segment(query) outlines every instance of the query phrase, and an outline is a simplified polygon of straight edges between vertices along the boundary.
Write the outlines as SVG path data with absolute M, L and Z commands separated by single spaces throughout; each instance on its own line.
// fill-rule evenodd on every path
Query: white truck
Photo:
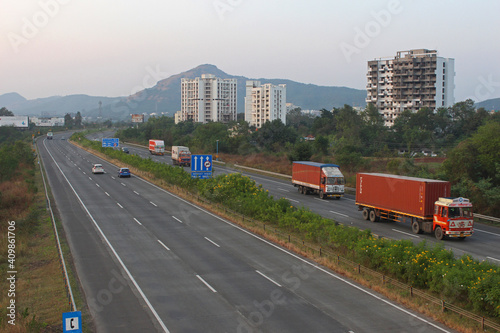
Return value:
M 192 165 L 191 164 L 191 153 L 188 147 L 182 146 L 172 146 L 171 152 L 173 165 L 188 166 Z
M 164 155 L 165 148 L 164 141 L 162 140 L 156 140 L 150 139 L 149 142 L 149 152 L 153 155 Z

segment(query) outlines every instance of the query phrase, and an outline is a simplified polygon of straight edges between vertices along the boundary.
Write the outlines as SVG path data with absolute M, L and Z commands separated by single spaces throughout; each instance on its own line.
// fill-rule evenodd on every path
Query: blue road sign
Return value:
M 212 172 L 212 155 L 192 155 L 191 158 L 191 171 L 194 172 Z
M 102 141 L 102 147 L 119 147 L 119 139 L 117 138 L 103 138 Z
M 66 312 L 62 314 L 62 318 L 63 330 L 64 333 L 68 332 L 69 333 L 82 333 L 82 322 L 81 311 L 76 311 L 74 312 Z

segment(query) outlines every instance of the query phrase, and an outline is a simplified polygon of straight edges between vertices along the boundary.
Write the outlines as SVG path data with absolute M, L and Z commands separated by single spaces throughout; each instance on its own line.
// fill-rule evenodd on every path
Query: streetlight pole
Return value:
M 218 162 L 218 144 L 219 140 L 216 140 L 216 159 Z

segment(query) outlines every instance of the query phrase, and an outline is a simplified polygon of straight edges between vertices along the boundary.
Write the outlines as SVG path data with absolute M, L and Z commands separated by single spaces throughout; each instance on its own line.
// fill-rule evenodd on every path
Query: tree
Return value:
M 74 120 L 73 119 L 69 113 L 67 113 L 64 118 L 65 123 L 65 127 L 70 128 L 72 128 L 74 124 Z
M 6 108 L 4 107 L 3 106 L 0 110 L 0 116 L 14 116 L 14 114 Z
M 329 141 L 327 137 L 321 135 L 316 137 L 314 143 L 314 147 L 317 153 L 320 154 L 326 155 L 328 151 L 329 143 Z
M 75 127 L 80 128 L 82 127 L 82 116 L 80 112 L 81 111 L 78 111 L 75 117 L 74 122 Z
M 300 142 L 295 145 L 293 151 L 289 155 L 288 157 L 291 162 L 296 161 L 309 161 L 312 155 L 312 148 L 310 142 L 302 141 L 304 142 Z

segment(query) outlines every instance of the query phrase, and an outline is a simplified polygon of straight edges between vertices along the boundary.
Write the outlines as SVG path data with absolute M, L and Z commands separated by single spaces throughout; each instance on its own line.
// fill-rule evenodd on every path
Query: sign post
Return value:
M 212 155 L 191 155 L 191 174 L 192 178 L 208 179 L 212 177 Z
M 119 138 L 103 138 L 102 141 L 102 147 L 119 147 Z
M 73 312 L 66 312 L 62 314 L 62 318 L 63 330 L 64 333 L 68 332 L 69 333 L 82 333 L 82 322 L 81 311 L 75 311 Z

